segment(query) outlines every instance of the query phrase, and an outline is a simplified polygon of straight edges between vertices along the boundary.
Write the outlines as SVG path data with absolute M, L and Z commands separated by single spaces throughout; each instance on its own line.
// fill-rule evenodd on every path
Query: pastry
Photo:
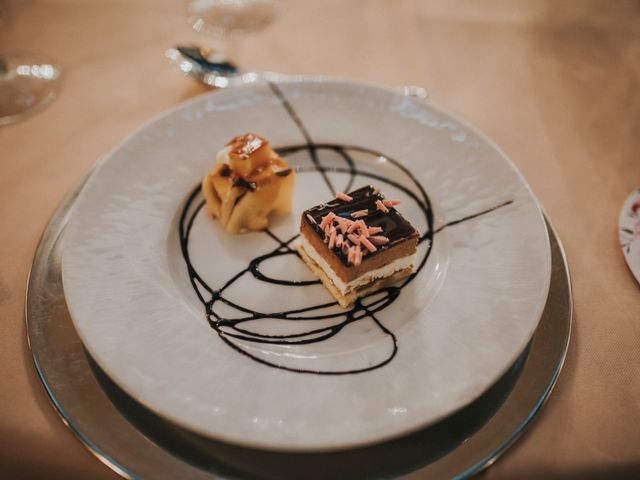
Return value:
M 330 202 L 313 207 L 302 213 L 300 229 L 301 238 L 297 246 L 300 256 L 336 299 L 342 307 L 346 308 L 353 304 L 356 299 L 413 273 L 419 233 L 396 209 L 400 201 L 387 199 L 373 186 L 367 186 L 346 194 L 340 193 Z
M 254 133 L 248 133 L 232 139 L 217 155 L 217 162 L 213 169 L 203 178 L 202 189 L 206 202 L 206 207 L 210 215 L 218 220 L 228 232 L 233 234 L 266 229 L 270 223 L 268 217 L 271 212 L 290 213 L 295 178 L 295 174 L 285 161 L 270 147 L 268 141 Z

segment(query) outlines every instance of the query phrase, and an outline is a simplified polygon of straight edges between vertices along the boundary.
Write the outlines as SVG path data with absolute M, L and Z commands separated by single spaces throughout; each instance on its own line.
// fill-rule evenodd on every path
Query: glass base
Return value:
M 52 102 L 56 97 L 60 81 L 60 68 L 52 64 L 37 59 L 8 56 L 6 57 L 0 56 L 0 125 L 13 123 L 21 120 L 41 110 Z
M 197 32 L 210 34 L 221 39 L 225 39 L 230 35 L 261 31 L 274 21 L 279 11 L 279 3 L 274 0 L 189 0 L 187 8 L 188 12 L 188 21 Z

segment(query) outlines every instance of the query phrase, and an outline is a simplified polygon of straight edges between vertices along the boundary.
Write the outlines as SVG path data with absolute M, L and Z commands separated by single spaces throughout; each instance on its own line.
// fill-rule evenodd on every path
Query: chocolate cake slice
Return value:
M 394 208 L 400 201 L 387 199 L 375 187 L 368 185 L 347 194 L 339 194 L 328 203 L 313 207 L 303 212 L 300 227 L 301 239 L 297 246 L 299 254 L 312 271 L 317 275 L 343 308 L 349 307 L 358 298 L 414 272 L 414 262 L 419 235 L 415 228 Z

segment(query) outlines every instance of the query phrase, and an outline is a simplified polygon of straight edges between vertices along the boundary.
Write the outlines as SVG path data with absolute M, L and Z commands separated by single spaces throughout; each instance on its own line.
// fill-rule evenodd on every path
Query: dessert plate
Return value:
M 625 260 L 637 281 L 640 282 L 640 188 L 636 188 L 626 199 L 619 216 L 619 239 Z
M 352 447 L 388 439 L 426 426 L 470 403 L 490 387 L 520 356 L 538 323 L 549 290 L 550 252 L 546 228 L 535 198 L 511 162 L 492 143 L 469 126 L 429 104 L 373 86 L 326 80 L 302 80 L 249 86 L 199 97 L 152 121 L 117 147 L 97 168 L 77 201 L 63 247 L 63 282 L 72 320 L 86 348 L 107 375 L 131 396 L 169 421 L 215 439 L 264 449 L 314 451 Z M 332 198 L 333 193 L 372 183 L 403 203 L 398 207 L 421 233 L 416 274 L 407 283 L 375 293 L 350 309 L 340 309 L 293 251 L 302 210 Z M 232 237 L 205 215 L 198 183 L 213 164 L 215 154 L 231 137 L 249 131 L 268 138 L 297 172 L 293 215 L 274 218 L 269 230 Z

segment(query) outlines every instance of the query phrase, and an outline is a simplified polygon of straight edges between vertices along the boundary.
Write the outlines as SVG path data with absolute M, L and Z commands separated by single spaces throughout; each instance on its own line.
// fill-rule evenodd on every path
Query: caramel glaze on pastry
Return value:
M 268 141 L 254 133 L 248 133 L 232 139 L 216 156 L 217 162 L 212 171 L 205 176 L 202 183 L 202 189 L 206 202 L 206 206 L 212 217 L 217 218 L 228 232 L 233 234 L 266 229 L 269 224 L 268 216 L 271 212 L 290 213 L 293 190 L 295 182 L 295 174 L 285 161 L 270 147 Z

